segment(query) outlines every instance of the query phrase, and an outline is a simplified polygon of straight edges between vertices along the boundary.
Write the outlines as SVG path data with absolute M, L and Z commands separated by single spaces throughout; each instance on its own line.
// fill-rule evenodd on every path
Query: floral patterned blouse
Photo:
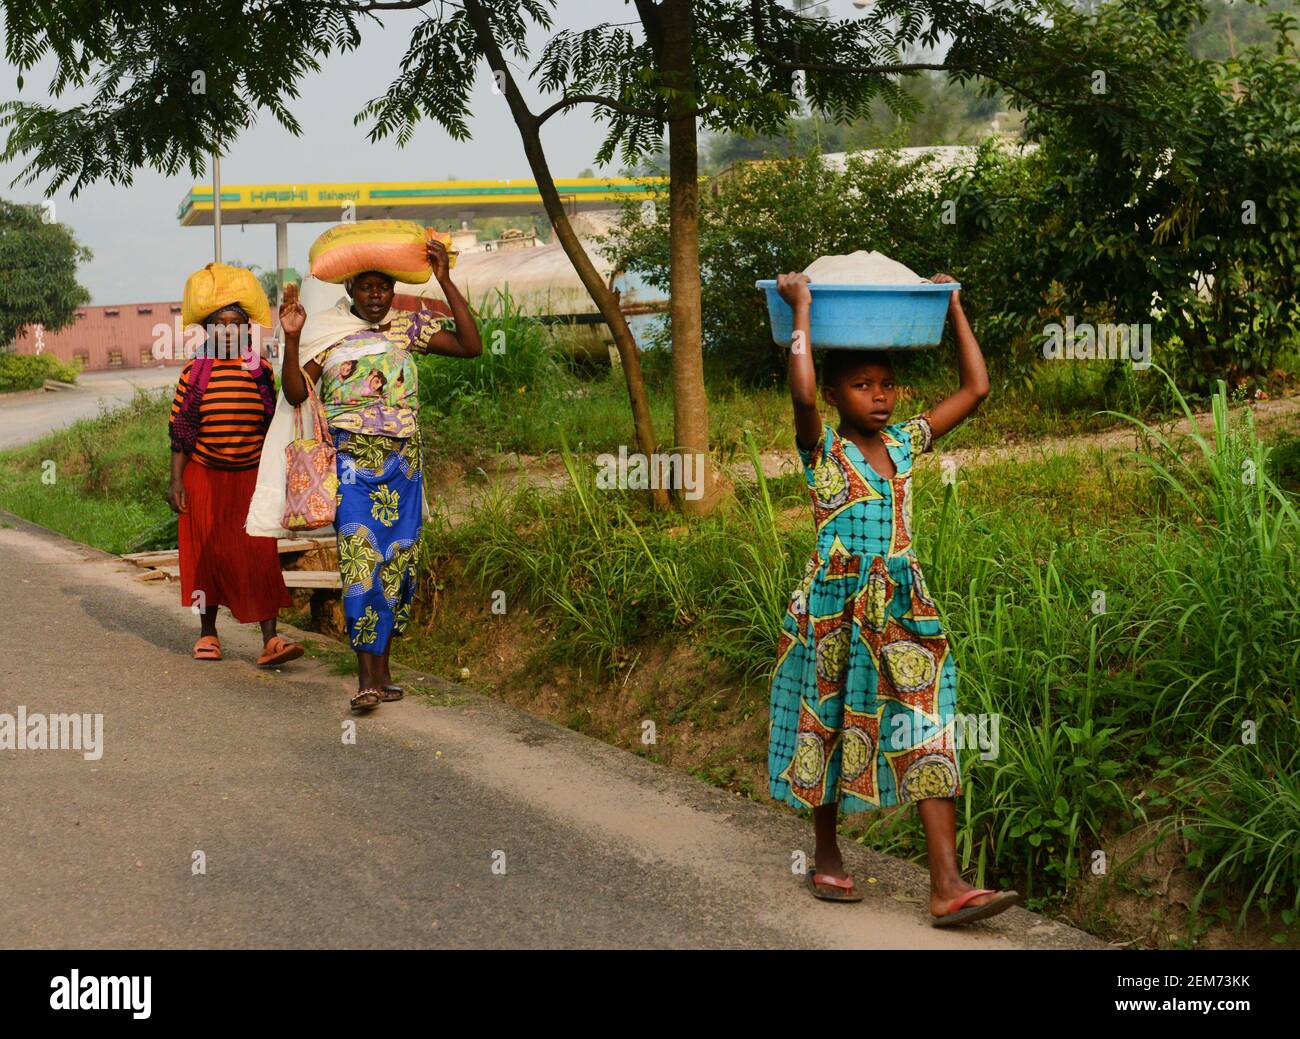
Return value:
M 422 310 L 402 315 L 392 320 L 386 332 L 374 327 L 360 330 L 344 338 L 321 355 L 321 397 L 330 427 L 335 429 L 401 438 L 413 437 L 417 429 L 416 414 L 418 407 L 418 371 L 412 354 L 428 352 L 434 335 L 445 328 L 455 328 L 453 319 Z

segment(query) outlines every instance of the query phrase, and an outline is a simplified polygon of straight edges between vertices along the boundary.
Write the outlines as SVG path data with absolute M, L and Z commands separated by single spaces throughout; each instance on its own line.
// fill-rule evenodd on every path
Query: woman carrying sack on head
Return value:
M 201 619 L 201 632 L 192 654 L 198 660 L 222 660 L 216 625 L 218 607 L 225 605 L 240 623 L 260 623 L 264 645 L 258 665 L 273 666 L 301 656 L 304 647 L 287 641 L 276 632 L 278 610 L 293 604 L 280 570 L 277 542 L 274 537 L 250 537 L 242 528 L 253 492 L 264 437 L 273 413 L 274 387 L 270 364 L 252 348 L 251 325 L 270 325 L 269 304 L 257 280 L 249 270 L 210 263 L 187 280 L 183 300 L 183 323 L 203 325 L 207 334 L 202 346 L 180 373 L 169 424 L 172 451 L 169 503 L 178 516 L 178 545 L 182 604 L 193 607 Z
M 370 269 L 343 282 L 350 299 L 342 298 L 333 309 L 308 321 L 295 292 L 287 296 L 279 311 L 284 337 L 283 388 L 288 404 L 298 406 L 315 394 L 311 384 L 320 381 L 319 401 L 305 407 L 323 406 L 337 453 L 338 503 L 335 522 L 347 633 L 358 660 L 358 693 L 349 701 L 353 711 L 365 711 L 404 695 L 392 680 L 389 667 L 390 638 L 405 630 L 414 593 L 424 508 L 415 352 L 472 359 L 482 353 L 482 344 L 466 300 L 450 279 L 448 254 L 442 242 L 433 239 L 426 244 L 428 262 L 452 310 L 454 322 L 426 311 L 403 313 L 392 310 L 395 280 L 391 275 Z M 275 490 L 267 473 L 265 509 Z

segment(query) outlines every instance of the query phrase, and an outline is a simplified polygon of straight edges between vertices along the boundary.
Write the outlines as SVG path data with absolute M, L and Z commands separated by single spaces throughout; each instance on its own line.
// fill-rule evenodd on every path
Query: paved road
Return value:
M 67 390 L 0 395 L 0 450 L 21 446 L 80 419 L 95 417 L 102 409 L 129 402 L 138 388 L 153 390 L 176 385 L 178 370 L 173 367 L 88 373 L 81 376 L 75 388 Z
M 428 678 L 433 697 L 411 696 L 358 722 L 356 745 L 343 745 L 347 682 L 309 657 L 268 674 L 250 664 L 258 648 L 253 629 L 223 622 L 224 662 L 196 663 L 187 655 L 196 635 L 193 615 L 174 601 L 175 585 L 139 582 L 126 564 L 0 515 L 0 570 L 7 578 L 0 614 L 0 711 L 102 713 L 105 737 L 99 761 L 65 750 L 0 750 L 0 947 L 792 947 L 985 948 L 1093 946 L 1090 937 L 1017 909 L 967 932 L 943 932 L 927 926 L 921 870 L 854 848 L 850 861 L 860 877 L 877 877 L 860 906 L 835 906 L 812 901 L 790 869 L 791 851 L 808 845 L 806 827 L 785 811 L 743 800 L 622 751 Z M 191 872 L 194 852 L 206 853 L 206 875 Z

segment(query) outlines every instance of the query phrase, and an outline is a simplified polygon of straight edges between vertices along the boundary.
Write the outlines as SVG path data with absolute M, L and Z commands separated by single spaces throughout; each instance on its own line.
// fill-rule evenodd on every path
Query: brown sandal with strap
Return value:
M 379 690 L 370 688 L 361 690 L 350 700 L 350 706 L 353 711 L 359 713 L 374 709 L 383 701 Z
M 380 698 L 382 702 L 393 702 L 400 701 L 404 696 L 404 691 L 402 687 L 394 684 L 389 684 L 382 687 L 380 694 Z

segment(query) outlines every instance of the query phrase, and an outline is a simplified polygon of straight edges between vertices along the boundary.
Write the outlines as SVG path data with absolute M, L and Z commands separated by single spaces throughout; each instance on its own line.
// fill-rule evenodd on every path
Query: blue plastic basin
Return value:
M 892 285 L 809 284 L 813 302 L 810 311 L 811 347 L 829 349 L 921 349 L 937 345 L 941 339 L 951 293 L 959 289 L 961 284 L 955 283 Z M 791 307 L 778 295 L 775 279 L 756 281 L 756 287 L 765 290 L 774 343 L 789 348 L 793 335 L 793 313 Z

